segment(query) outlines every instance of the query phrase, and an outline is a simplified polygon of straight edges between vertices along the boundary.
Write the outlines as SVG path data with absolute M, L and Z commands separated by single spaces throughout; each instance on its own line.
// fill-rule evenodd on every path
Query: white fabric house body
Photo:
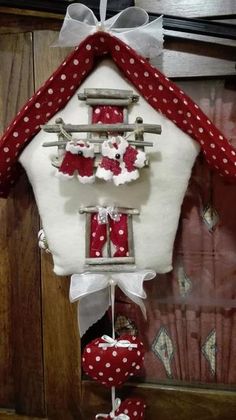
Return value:
M 145 123 L 161 124 L 162 130 L 161 135 L 146 134 L 145 139 L 153 141 L 154 147 L 146 149 L 149 159 L 149 166 L 140 170 L 140 178 L 128 184 L 116 186 L 111 182 L 106 182 L 97 178 L 94 184 L 82 184 L 76 179 L 62 180 L 56 176 L 57 170 L 51 163 L 51 157 L 56 153 L 55 148 L 48 148 L 42 147 L 43 142 L 56 140 L 55 136 L 42 130 L 35 136 L 21 154 L 19 160 L 25 169 L 32 184 L 44 229 L 53 258 L 55 274 L 66 275 L 83 271 L 85 260 L 85 216 L 79 213 L 80 206 L 113 206 L 135 208 L 141 211 L 139 215 L 133 217 L 133 226 L 135 261 L 137 269 L 152 268 L 158 273 L 164 273 L 172 270 L 172 251 L 182 203 L 191 173 L 192 167 L 201 146 L 164 116 L 158 113 L 140 96 L 139 103 L 131 107 L 129 111 L 129 122 L 134 122 L 137 116 L 141 116 Z M 86 124 L 88 120 L 88 108 L 84 102 L 78 101 L 77 93 L 85 88 L 131 89 L 134 93 L 138 93 L 119 71 L 113 61 L 106 59 L 101 62 L 86 79 L 64 108 L 57 113 L 48 123 L 54 123 L 57 117 L 61 117 L 66 123 L 77 124 Z

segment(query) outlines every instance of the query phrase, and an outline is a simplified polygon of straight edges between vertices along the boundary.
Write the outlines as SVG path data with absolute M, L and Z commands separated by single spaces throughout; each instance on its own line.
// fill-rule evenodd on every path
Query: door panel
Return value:
M 1 325 L 1 349 L 0 367 L 1 373 L 0 390 L 0 405 L 4 407 L 16 407 L 19 412 L 25 412 L 40 415 L 44 414 L 44 391 L 42 345 L 41 298 L 41 292 L 39 262 L 39 254 L 36 241 L 39 220 L 31 189 L 25 177 L 23 177 L 18 184 L 7 201 L 1 200 L 1 289 L 1 300 L 2 300 L 0 321 Z M 0 36 L 1 66 L 0 70 L 1 88 L 1 131 L 33 92 L 33 77 L 32 38 L 31 34 L 16 34 Z
M 45 385 L 47 392 L 46 396 L 47 404 L 47 412 L 50 417 L 57 416 L 59 412 L 62 419 L 66 415 L 68 419 L 75 419 L 79 412 L 80 388 L 80 345 L 79 340 L 75 305 L 71 305 L 68 298 L 69 294 L 69 279 L 65 277 L 57 277 L 52 271 L 52 262 L 50 256 L 43 254 L 41 258 L 42 303 L 43 328 L 44 340 Z M 70 50 L 66 48 L 62 49 L 50 47 L 55 39 L 56 34 L 52 31 L 36 31 L 34 34 L 34 65 L 36 89 L 40 87 L 44 82 L 61 63 Z

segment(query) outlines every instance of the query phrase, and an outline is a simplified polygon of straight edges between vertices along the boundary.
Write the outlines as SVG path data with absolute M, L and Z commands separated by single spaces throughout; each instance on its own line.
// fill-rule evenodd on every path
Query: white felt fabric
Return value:
M 66 275 L 83 271 L 85 256 L 85 215 L 78 213 L 80 206 L 115 206 L 138 208 L 141 216 L 133 216 L 135 255 L 136 264 L 137 268 L 152 268 L 158 273 L 169 272 L 172 268 L 172 251 L 179 218 L 182 201 L 186 190 L 192 167 L 199 150 L 198 144 L 166 118 L 158 113 L 141 97 L 139 104 L 133 106 L 129 114 L 129 123 L 134 122 L 137 116 L 142 116 L 145 123 L 153 123 L 162 125 L 162 132 L 161 136 L 146 134 L 145 138 L 154 142 L 154 147 L 147 150 L 151 167 L 140 169 L 140 178 L 132 183 L 117 187 L 112 183 L 96 179 L 95 184 L 80 184 L 77 179 L 62 180 L 55 175 L 57 169 L 52 166 L 50 158 L 56 154 L 56 148 L 42 148 L 42 142 L 56 140 L 56 135 L 43 132 L 38 133 L 22 153 L 19 160 L 24 167 L 32 184 L 44 229 L 53 258 L 55 274 Z M 104 59 L 81 86 L 78 91 L 88 88 L 110 88 L 131 89 L 135 90 L 121 75 L 112 61 Z M 88 120 L 87 106 L 84 102 L 78 101 L 76 93 L 63 110 L 59 111 L 50 121 L 52 124 L 59 115 L 66 123 L 79 124 L 86 124 Z

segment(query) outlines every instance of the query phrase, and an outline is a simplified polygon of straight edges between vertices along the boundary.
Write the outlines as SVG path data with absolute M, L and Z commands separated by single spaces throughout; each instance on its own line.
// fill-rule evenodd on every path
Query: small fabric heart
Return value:
M 101 419 L 125 420 L 144 420 L 144 414 L 146 406 L 143 400 L 141 399 L 133 398 L 129 398 L 121 402 L 120 399 L 116 399 L 116 404 L 118 401 L 118 406 L 116 410 L 107 415 L 105 414 L 97 414 L 95 418 L 96 420 Z
M 116 410 L 115 415 L 118 416 L 122 414 L 124 414 L 128 416 L 130 420 L 143 420 L 144 418 L 144 413 L 146 406 L 143 400 L 135 398 L 129 398 L 121 402 L 121 403 L 118 409 Z M 107 419 L 111 418 L 113 417 L 107 417 L 109 418 Z
M 89 343 L 85 348 L 82 357 L 82 365 L 84 370 L 90 377 L 108 387 L 119 386 L 123 384 L 129 377 L 139 373 L 143 364 L 144 356 L 144 345 L 138 337 L 132 336 L 126 334 L 115 340 L 107 336 L 105 336 L 96 339 Z
M 142 400 L 138 398 L 127 398 L 126 400 L 122 401 L 118 409 L 116 410 L 115 415 L 118 416 L 122 414 L 124 414 L 129 417 L 130 420 L 143 420 L 144 418 L 144 413 L 146 406 L 143 400 Z M 111 418 L 113 417 L 107 417 L 109 418 L 107 419 Z

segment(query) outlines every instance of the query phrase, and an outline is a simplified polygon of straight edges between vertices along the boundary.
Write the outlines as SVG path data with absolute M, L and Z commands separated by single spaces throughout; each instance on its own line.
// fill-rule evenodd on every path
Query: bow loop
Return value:
M 128 340 L 118 340 L 114 339 L 109 336 L 105 335 L 103 335 L 102 338 L 104 341 L 104 343 L 99 343 L 99 345 L 98 346 L 102 348 L 107 347 L 114 347 L 133 348 L 137 348 L 137 344 L 133 343 L 132 343 Z
M 85 272 L 81 274 L 75 274 L 71 276 L 70 293 L 70 301 L 73 302 L 80 300 L 80 304 L 78 305 L 79 317 L 78 315 L 80 334 L 82 337 L 86 330 L 104 315 L 110 304 L 109 293 L 109 288 L 112 281 L 130 298 L 132 302 L 136 303 L 140 308 L 145 318 L 146 316 L 146 309 L 143 301 L 146 297 L 143 287 L 143 282 L 154 278 L 156 274 L 154 270 L 137 270 L 132 272 L 110 273 L 97 273 Z
M 121 32 L 140 27 L 145 25 L 149 22 L 149 18 L 148 14 L 144 9 L 137 7 L 129 7 L 124 10 L 120 12 L 120 13 L 109 19 L 106 22 L 108 28 L 115 32 Z
M 161 53 L 163 46 L 162 16 L 149 23 L 149 17 L 147 13 L 144 9 L 135 6 L 125 9 L 109 19 L 105 20 L 106 16 L 107 0 L 100 0 L 100 23 L 91 9 L 83 4 L 78 3 L 74 3 L 68 6 L 66 14 L 59 36 L 58 41 L 53 45 L 62 47 L 77 46 L 90 35 L 94 34 L 97 30 L 108 32 L 124 42 L 131 47 L 138 53 L 149 58 L 153 58 Z
M 92 10 L 85 5 L 80 3 L 74 3 L 70 5 L 69 5 L 66 13 L 65 20 L 70 21 L 80 22 L 86 24 L 90 26 L 95 26 L 99 22 L 98 21 L 95 15 Z
M 120 398 L 116 398 L 114 402 L 114 406 L 112 411 L 110 412 L 109 416 L 114 420 L 130 420 L 130 417 L 127 415 L 123 413 L 121 413 L 116 416 L 115 413 L 119 408 L 121 404 L 121 402 Z M 101 414 L 97 414 L 95 418 L 97 419 L 102 418 L 108 418 L 108 416 L 107 414 L 99 413 Z
M 107 207 L 103 207 L 97 206 L 98 212 L 98 223 L 101 224 L 107 224 L 108 222 L 108 217 L 117 222 L 120 220 L 120 216 L 117 209 L 116 208 L 111 206 Z

